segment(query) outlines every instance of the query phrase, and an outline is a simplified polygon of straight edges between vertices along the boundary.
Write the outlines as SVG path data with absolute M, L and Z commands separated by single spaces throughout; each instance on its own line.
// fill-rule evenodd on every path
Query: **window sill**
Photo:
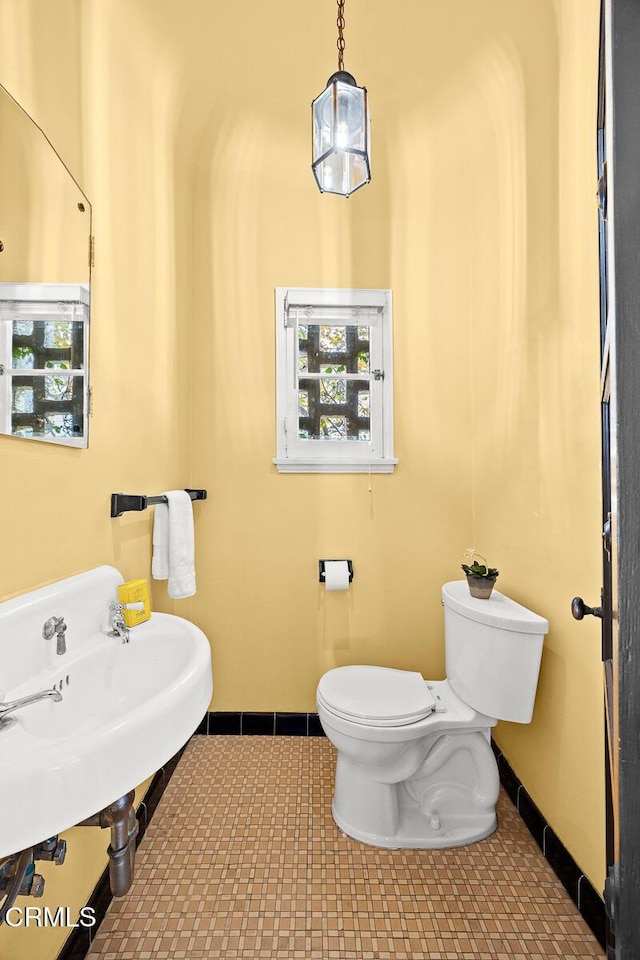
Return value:
M 379 458 L 368 460 L 341 458 L 320 460 L 313 458 L 275 458 L 271 461 L 275 464 L 279 473 L 388 473 L 393 473 L 395 466 L 398 462 L 398 458 Z

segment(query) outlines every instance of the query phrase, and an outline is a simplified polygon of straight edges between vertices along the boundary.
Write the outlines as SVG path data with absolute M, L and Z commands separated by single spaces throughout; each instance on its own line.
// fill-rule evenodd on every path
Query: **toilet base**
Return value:
M 499 792 L 499 777 L 496 760 L 490 745 L 487 728 L 475 729 L 462 726 L 444 731 L 438 729 L 413 740 L 387 743 L 359 742 L 353 752 L 348 748 L 355 743 L 342 739 L 337 758 L 332 814 L 337 825 L 346 834 L 369 845 L 385 848 L 438 849 L 472 844 L 489 836 L 497 827 L 495 807 Z M 331 736 L 337 733 L 327 724 Z
M 471 822 L 466 818 L 450 818 L 447 822 L 440 817 L 440 828 L 434 828 L 427 817 L 412 805 L 399 804 L 399 829 L 391 836 L 382 836 L 369 833 L 345 821 L 336 809 L 335 798 L 332 804 L 332 813 L 335 823 L 343 833 L 369 846 L 391 849 L 432 849 L 447 848 L 467 845 L 485 839 L 493 833 L 497 826 L 497 818 L 495 812 L 477 816 Z

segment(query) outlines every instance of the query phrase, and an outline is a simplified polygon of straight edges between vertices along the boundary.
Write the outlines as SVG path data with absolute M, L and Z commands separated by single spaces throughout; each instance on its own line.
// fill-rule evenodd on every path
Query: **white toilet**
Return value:
M 527 723 L 531 721 L 547 621 L 496 591 L 488 601 L 471 598 L 466 580 L 443 585 L 447 680 L 425 681 L 419 673 L 374 666 L 345 666 L 330 670 L 319 681 L 316 706 L 323 729 L 338 752 L 332 814 L 338 826 L 349 835 L 370 845 L 389 848 L 439 848 L 468 844 L 490 835 L 496 826 L 495 806 L 499 790 L 498 768 L 490 744 L 490 731 L 499 719 Z

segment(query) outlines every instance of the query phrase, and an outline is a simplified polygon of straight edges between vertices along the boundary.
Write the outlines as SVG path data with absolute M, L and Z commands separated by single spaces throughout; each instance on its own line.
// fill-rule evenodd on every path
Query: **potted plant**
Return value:
M 485 558 L 479 554 L 472 548 L 468 548 L 465 554 L 466 563 L 462 563 L 462 568 L 466 575 L 471 596 L 480 599 L 489 599 L 499 572 L 496 568 L 489 567 Z

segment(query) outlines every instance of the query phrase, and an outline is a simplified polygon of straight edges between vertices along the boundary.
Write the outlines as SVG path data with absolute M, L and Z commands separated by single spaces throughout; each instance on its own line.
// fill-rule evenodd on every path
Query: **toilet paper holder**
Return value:
M 324 584 L 326 579 L 325 572 L 325 564 L 328 562 L 339 562 L 341 561 L 327 558 L 319 560 L 319 582 Z M 349 573 L 349 582 L 353 582 L 353 564 L 351 560 L 346 560 Z

